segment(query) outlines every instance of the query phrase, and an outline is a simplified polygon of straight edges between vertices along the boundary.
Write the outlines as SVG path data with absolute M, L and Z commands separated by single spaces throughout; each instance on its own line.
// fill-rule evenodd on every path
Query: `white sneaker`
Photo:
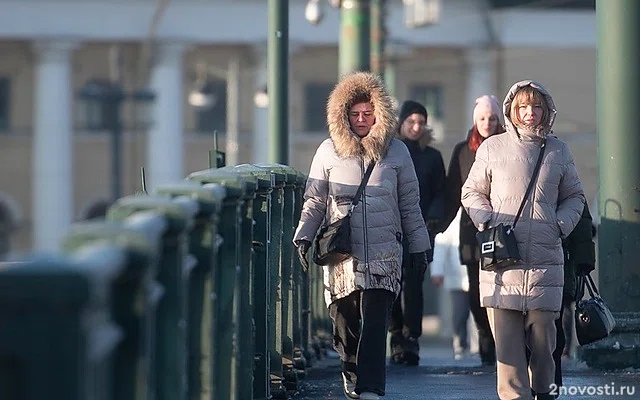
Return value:
M 342 372 L 343 386 L 343 390 L 345 395 L 347 399 L 361 399 L 360 395 L 358 395 L 355 391 L 356 384 L 348 380 L 347 376 L 343 373 Z
M 380 396 L 374 393 L 370 392 L 364 392 L 360 394 L 360 400 L 380 400 L 381 398 Z

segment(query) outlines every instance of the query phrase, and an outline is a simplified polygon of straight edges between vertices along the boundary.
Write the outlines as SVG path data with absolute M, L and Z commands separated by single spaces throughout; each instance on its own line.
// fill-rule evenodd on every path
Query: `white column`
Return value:
M 184 179 L 183 173 L 184 167 L 184 127 L 183 56 L 186 46 L 176 43 L 166 43 L 158 45 L 151 81 L 152 88 L 156 95 L 153 116 L 153 126 L 149 133 L 147 147 L 148 153 L 149 189 L 153 189 L 159 185 L 176 182 Z
M 269 146 L 268 129 L 268 107 L 258 107 L 254 99 L 253 128 L 253 163 L 268 163 L 268 150 Z M 267 55 L 266 46 L 256 46 L 254 53 L 255 57 L 253 67 L 254 74 L 253 79 L 254 84 L 253 89 L 253 97 L 260 91 L 264 90 L 267 85 Z
M 493 94 L 497 96 L 501 105 L 503 99 L 501 93 L 495 93 L 496 87 L 496 70 L 495 53 L 491 48 L 479 46 L 466 50 L 466 56 L 468 72 L 467 89 L 467 97 L 465 113 L 469 128 L 472 124 L 472 114 L 475 103 L 475 99 L 486 94 Z
M 226 129 L 225 140 L 226 166 L 233 166 L 239 164 L 239 112 L 240 106 L 239 97 L 241 76 L 240 75 L 240 61 L 237 55 L 234 54 L 229 58 L 226 77 Z
M 67 231 L 73 219 L 73 158 L 72 135 L 72 88 L 70 79 L 71 71 L 70 56 L 76 43 L 65 41 L 40 41 L 33 44 L 33 49 L 36 57 L 35 78 L 35 129 L 33 141 L 32 203 L 33 211 L 33 249 L 37 251 L 57 250 L 60 240 Z

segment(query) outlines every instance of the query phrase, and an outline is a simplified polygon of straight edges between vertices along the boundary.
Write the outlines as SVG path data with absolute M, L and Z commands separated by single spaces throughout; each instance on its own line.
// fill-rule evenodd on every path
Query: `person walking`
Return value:
M 466 267 L 460 263 L 459 254 L 459 230 L 462 208 L 460 208 L 454 219 L 447 229 L 436 236 L 433 261 L 429 265 L 432 283 L 437 287 L 442 287 L 449 291 L 451 303 L 452 341 L 454 353 L 454 359 L 461 360 L 470 356 L 469 336 L 467 327 L 470 313 L 469 302 L 469 285 Z
M 392 98 L 388 95 L 380 78 L 375 74 L 358 72 L 346 76 L 336 85 L 329 97 L 327 108 L 327 118 L 329 137 L 320 144 L 313 158 L 306 186 L 300 220 L 293 239 L 301 262 L 307 267 L 309 249 L 321 225 L 332 223 L 351 212 L 351 256 L 341 262 L 324 266 L 325 298 L 333 324 L 333 344 L 342 362 L 343 389 L 346 397 L 352 399 L 377 399 L 385 394 L 386 337 L 393 303 L 401 288 L 402 243 L 405 238 L 408 243 L 412 268 L 423 271 L 428 267 L 426 253 L 430 248 L 430 240 L 420 209 L 419 185 L 408 149 L 400 140 L 394 138 L 397 124 Z M 373 168 L 358 205 L 350 211 L 350 205 L 370 164 Z
M 461 193 L 462 204 L 479 231 L 502 223 L 513 226 L 520 205 L 524 200 L 524 207 L 513 232 L 522 261 L 495 271 L 480 270 L 480 297 L 482 305 L 486 307 L 496 345 L 497 365 L 497 394 L 502 399 L 530 399 L 533 392 L 536 400 L 552 399 L 550 392 L 555 374 L 553 352 L 556 347 L 556 322 L 561 307 L 564 275 L 564 259 L 561 240 L 570 234 L 580 219 L 584 209 L 585 199 L 581 183 L 569 147 L 551 133 L 556 114 L 555 104 L 548 90 L 535 81 L 525 80 L 513 84 L 503 103 L 507 133 L 487 138 L 478 148 L 475 160 Z M 542 164 L 536 177 L 533 173 L 539 156 Z M 529 184 L 533 179 L 532 192 L 525 198 Z M 526 356 L 526 347 L 532 352 L 528 363 Z
M 445 169 L 441 153 L 430 145 L 433 139 L 432 132 L 428 125 L 428 113 L 423 105 L 415 101 L 408 100 L 403 103 L 400 109 L 398 130 L 399 136 L 409 150 L 418 180 L 420 191 L 420 208 L 429 233 L 432 249 L 427 256 L 428 263 L 433 260 L 434 239 L 439 230 L 439 226 L 444 215 L 444 197 Z M 424 272 L 413 268 L 408 244 L 405 239 L 404 246 L 401 293 L 394 303 L 391 318 L 390 330 L 391 364 L 419 365 L 419 344 L 418 340 L 422 333 L 423 304 L 424 304 L 423 290 Z
M 454 147 L 448 168 L 446 190 L 446 211 L 443 223 L 445 226 L 450 224 L 461 206 L 461 195 L 462 187 L 468 176 L 475 159 L 477 150 L 484 140 L 496 134 L 504 133 L 503 115 L 496 97 L 491 95 L 485 95 L 476 99 L 473 111 L 473 125 L 467 135 L 467 139 L 459 143 Z M 480 272 L 479 265 L 480 255 L 476 237 L 477 230 L 467 212 L 462 208 L 459 224 L 459 251 L 460 263 L 466 266 L 469 283 L 468 299 L 470 310 L 478 332 L 478 347 L 482 366 L 494 366 L 496 362 L 495 345 L 486 310 L 480 303 L 479 281 Z

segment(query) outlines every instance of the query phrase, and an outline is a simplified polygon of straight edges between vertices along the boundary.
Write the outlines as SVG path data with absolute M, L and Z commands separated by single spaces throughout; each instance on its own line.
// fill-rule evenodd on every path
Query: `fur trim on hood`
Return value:
M 387 92 L 381 79 L 375 74 L 364 72 L 358 72 L 345 76 L 335 87 L 329 97 L 327 107 L 327 119 L 330 137 L 333 143 L 337 155 L 342 158 L 362 157 L 366 162 L 377 161 L 383 158 L 391 141 L 394 137 L 397 127 L 396 111 L 393 100 Z M 348 116 L 348 112 L 354 100 L 364 96 L 369 97 L 374 109 L 374 113 L 376 121 L 366 137 L 361 138 L 351 131 Z
M 552 97 L 549 92 L 544 86 L 537 82 L 532 80 L 524 80 L 516 83 L 510 88 L 503 103 L 503 109 L 505 120 L 505 128 L 507 133 L 516 135 L 520 140 L 521 138 L 516 127 L 513 123 L 510 115 L 511 105 L 517 91 L 523 87 L 530 86 L 541 92 L 547 102 L 549 115 L 549 120 L 548 124 L 544 129 L 545 136 L 552 134 L 552 128 L 555 121 L 557 111 Z

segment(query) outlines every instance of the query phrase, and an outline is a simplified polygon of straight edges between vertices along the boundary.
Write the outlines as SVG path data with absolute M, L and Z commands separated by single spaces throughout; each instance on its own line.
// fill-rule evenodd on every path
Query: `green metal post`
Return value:
M 238 377 L 236 383 L 239 399 L 251 399 L 253 394 L 254 346 L 253 337 L 254 323 L 253 316 L 254 294 L 252 289 L 254 264 L 253 257 L 253 245 L 254 205 L 255 193 L 262 181 L 245 166 L 223 167 L 221 171 L 237 174 L 246 182 L 251 184 L 247 186 L 241 209 L 241 241 L 239 245 L 238 273 L 237 292 L 239 310 L 238 345 L 238 359 L 236 376 Z
M 385 25 L 386 9 L 386 0 L 371 0 L 371 6 L 370 10 L 371 20 L 370 55 L 371 71 L 383 77 L 384 80 L 385 64 L 385 55 L 386 29 Z
M 216 325 L 211 339 L 214 347 L 214 399 L 222 398 L 233 400 L 242 399 L 238 390 L 239 382 L 248 377 L 239 374 L 242 365 L 245 365 L 240 347 L 245 344 L 240 342 L 240 338 L 247 326 L 241 322 L 245 316 L 240 315 L 243 307 L 241 297 L 246 297 L 246 293 L 241 291 L 243 275 L 241 270 L 242 256 L 242 231 L 243 211 L 245 196 L 250 192 L 252 197 L 256 189 L 256 183 L 245 180 L 237 173 L 232 173 L 226 168 L 212 169 L 195 172 L 189 175 L 187 179 L 206 185 L 211 183 L 220 184 L 226 188 L 226 196 L 224 200 L 219 222 L 222 243 L 219 249 L 215 290 L 217 294 L 216 315 Z
M 187 400 L 199 400 L 203 398 L 211 398 L 213 394 L 213 347 L 210 339 L 213 334 L 213 327 L 215 323 L 215 306 L 217 294 L 214 289 L 215 285 L 217 249 L 219 244 L 218 235 L 218 224 L 222 201 L 226 194 L 224 187 L 214 184 L 209 184 L 206 188 L 194 182 L 182 181 L 174 184 L 157 187 L 155 193 L 172 197 L 178 202 L 186 198 L 195 199 L 198 204 L 198 209 L 189 238 L 189 254 L 195 258 L 196 264 L 188 278 L 186 287 L 187 305 L 186 319 L 187 325 Z
M 252 370 L 246 371 L 250 374 L 253 373 L 253 387 L 247 384 L 247 389 L 253 391 L 253 398 L 257 400 L 265 400 L 269 398 L 270 376 L 268 350 L 269 352 L 268 331 L 269 322 L 268 313 L 268 304 L 270 290 L 269 279 L 269 260 L 268 255 L 272 250 L 269 245 L 269 225 L 271 209 L 271 195 L 276 181 L 274 175 L 267 169 L 247 164 L 241 164 L 232 169 L 243 176 L 251 176 L 257 179 L 258 187 L 252 209 L 252 219 L 247 218 L 244 222 L 251 222 L 250 227 L 245 223 L 245 228 L 252 228 L 253 240 L 249 243 L 253 246 L 251 250 L 244 253 L 253 253 L 250 291 L 251 295 L 252 314 L 255 329 L 252 361 L 256 362 L 248 365 Z M 243 244 L 247 242 L 246 236 L 243 231 Z
M 297 178 L 297 171 L 291 167 L 280 164 L 257 165 L 269 169 L 273 172 L 285 173 L 286 179 L 283 200 L 281 233 L 279 251 L 279 265 L 277 269 L 279 273 L 277 285 L 279 292 L 280 309 L 276 311 L 276 322 L 279 326 L 281 335 L 283 374 L 285 387 L 289 390 L 296 390 L 298 378 L 294 367 L 293 320 L 292 266 L 293 260 L 293 224 L 294 190 Z
M 240 377 L 236 376 L 238 357 L 237 359 L 238 333 L 239 326 L 238 319 L 238 301 L 235 295 L 235 288 L 237 284 L 237 251 L 240 247 L 240 234 L 241 204 L 236 196 L 227 196 L 224 203 L 219 226 L 224 227 L 221 233 L 223 240 L 218 258 L 219 268 L 217 272 L 219 279 L 216 285 L 216 291 L 218 295 L 217 324 L 214 329 L 215 333 L 213 337 L 214 355 L 214 398 L 238 399 L 236 388 L 236 382 Z
M 87 246 L 82 253 L 72 258 L 49 254 L 35 257 L 4 266 L 0 270 L 0 358 L 2 362 L 0 377 L 0 395 L 2 399 L 52 399 L 81 400 L 91 398 L 112 399 L 112 378 L 110 369 L 114 351 L 124 334 L 112 321 L 109 304 L 109 288 L 114 277 L 118 275 L 124 263 L 124 254 L 110 245 Z
M 293 325 L 297 332 L 294 332 L 294 337 L 298 338 L 298 345 L 302 354 L 305 369 L 312 364 L 312 358 L 309 350 L 310 340 L 310 303 L 309 280 L 309 271 L 304 269 L 297 256 L 294 253 L 294 268 L 296 272 L 296 300 L 297 302 L 296 307 L 298 319 L 298 323 Z M 306 175 L 298 172 L 298 180 L 295 189 L 294 226 L 297 226 L 301 217 L 302 206 L 304 201 L 303 197 L 306 183 Z
M 268 67 L 268 91 L 270 105 L 268 111 L 270 146 L 269 144 L 269 162 L 287 164 L 289 160 L 288 123 L 288 32 L 289 4 L 288 0 L 268 0 L 268 53 L 267 57 Z
M 123 221 L 135 213 L 142 211 L 155 211 L 165 217 L 167 224 L 163 237 L 159 257 L 158 281 L 165 288 L 164 296 L 160 299 L 157 310 L 156 333 L 156 368 L 154 381 L 156 385 L 156 399 L 183 400 L 186 396 L 186 360 L 187 346 L 186 331 L 185 276 L 185 269 L 189 267 L 186 257 L 188 253 L 187 234 L 196 210 L 183 204 L 173 203 L 169 198 L 157 196 L 130 196 L 119 199 L 108 211 L 107 220 Z
M 283 218 L 285 198 L 284 193 L 284 187 L 288 180 L 287 174 L 277 168 L 272 168 L 269 164 L 257 165 L 274 173 L 275 183 L 271 198 L 271 205 L 268 259 L 269 267 L 269 282 L 270 286 L 268 316 L 268 329 L 270 381 L 270 393 L 273 398 L 283 399 L 287 397 L 285 383 L 283 363 L 283 320 L 286 316 L 283 312 L 284 307 L 282 281 L 280 273 L 280 261 L 283 238 Z
M 341 76 L 357 71 L 368 71 L 370 68 L 370 17 L 369 8 L 370 0 L 343 0 L 341 6 L 340 19 L 341 28 L 339 43 L 339 72 Z
M 153 235 L 149 231 L 147 236 L 126 229 L 123 225 L 110 222 L 90 222 L 76 223 L 62 241 L 61 249 L 64 254 L 72 255 L 84 252 L 88 246 L 98 243 L 107 244 L 126 254 L 124 266 L 110 284 L 109 293 L 111 312 L 115 321 L 124 331 L 123 339 L 117 346 L 112 362 L 111 386 L 114 400 L 141 400 L 146 398 L 145 391 L 150 382 L 148 372 L 149 368 L 148 359 L 149 355 L 145 353 L 144 345 L 151 338 L 146 330 L 148 313 L 154 310 L 147 306 L 150 280 L 154 257 L 152 251 L 154 247 L 146 240 Z
M 640 148 L 640 136 L 637 131 L 640 121 L 640 59 L 632 55 L 640 53 L 640 37 L 637 32 L 640 21 L 640 2 L 633 0 L 598 0 L 597 5 L 597 90 L 599 193 L 598 201 L 600 220 L 598 235 L 599 259 L 599 284 L 601 294 L 614 313 L 618 327 L 610 337 L 581 348 L 581 355 L 590 366 L 605 368 L 640 367 L 640 347 L 637 340 L 640 330 L 640 240 Z

